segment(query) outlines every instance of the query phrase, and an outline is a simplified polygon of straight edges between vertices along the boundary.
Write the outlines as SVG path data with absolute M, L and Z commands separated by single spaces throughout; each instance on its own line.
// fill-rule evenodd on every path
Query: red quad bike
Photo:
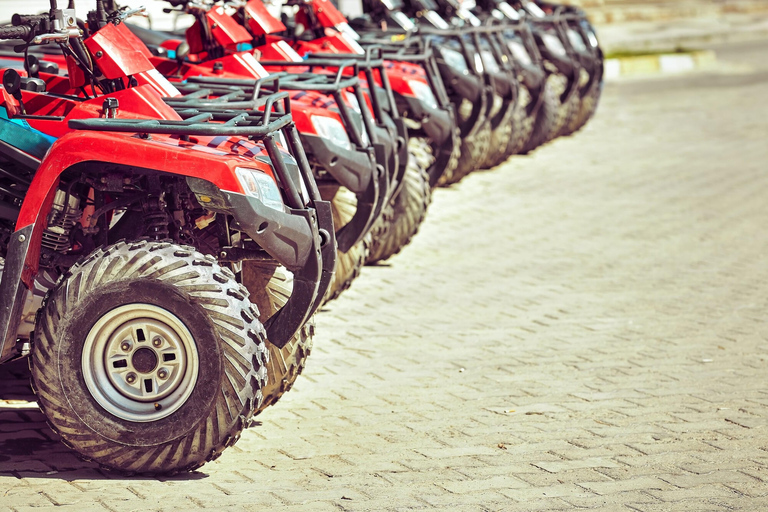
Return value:
M 371 101 L 361 95 L 356 63 L 335 61 L 332 73 L 315 73 L 329 64 L 314 59 L 302 63 L 301 69 L 282 76 L 265 87 L 289 90 L 294 101 L 294 114 L 301 138 L 319 182 L 321 194 L 332 201 L 340 251 L 335 279 L 328 293 L 327 300 L 337 297 L 359 273 L 367 257 L 372 238 L 368 233 L 402 180 L 402 171 L 398 171 L 398 156 L 395 149 L 397 137 L 405 139 L 386 118 L 375 98 Z M 190 2 L 172 2 L 194 15 L 197 22 L 185 32 L 188 42 L 132 26 L 132 30 L 159 54 L 151 59 L 157 68 L 173 82 L 186 82 L 178 88 L 184 93 L 199 94 L 195 87 L 203 87 L 215 94 L 237 95 L 238 87 L 247 96 L 253 87 L 253 79 L 270 77 L 270 73 L 283 71 L 290 62 L 280 62 L 266 69 L 256 60 L 251 52 L 237 51 L 236 45 L 252 41 L 252 36 L 231 17 L 217 9 Z
M 511 87 L 503 87 L 509 80 L 496 80 L 486 68 L 483 56 L 476 48 L 476 30 L 471 27 L 453 27 L 436 12 L 437 6 L 432 0 L 364 0 L 363 5 L 365 16 L 353 20 L 353 24 L 365 30 L 364 36 L 378 39 L 384 37 L 407 37 L 415 33 L 429 42 L 435 50 L 436 64 L 451 102 L 455 109 L 457 122 L 461 136 L 461 147 L 458 165 L 453 173 L 444 175 L 440 184 L 449 185 L 457 182 L 472 171 L 480 168 L 485 161 L 491 145 L 493 118 L 504 114 L 504 97 L 508 98 L 507 105 L 512 101 L 513 95 L 503 93 L 514 92 Z M 500 127 L 501 123 L 497 121 L 495 126 Z
M 336 76 L 286 77 L 280 83 L 281 88 L 293 90 L 293 115 L 324 197 L 331 199 L 340 253 L 334 278 L 326 296 L 326 300 L 337 297 L 360 272 L 371 244 L 370 230 L 392 192 L 387 170 L 377 163 L 387 151 L 386 144 L 376 139 L 376 134 L 364 123 L 366 116 L 348 107 L 348 98 L 355 99 L 356 78 L 339 82 L 340 69 Z M 191 95 L 198 100 L 196 105 L 209 108 L 239 99 L 240 108 L 246 108 L 252 94 L 254 79 L 272 77 L 250 54 L 244 53 L 225 55 L 217 59 L 194 63 L 184 60 L 152 56 L 140 40 L 134 37 L 120 21 L 130 14 L 122 10 L 107 11 L 103 2 L 97 2 L 97 9 L 89 14 L 89 23 L 94 30 L 101 30 L 104 37 L 129 41 L 123 49 L 138 50 L 148 56 L 154 65 L 176 83 L 176 88 L 154 70 L 134 76 L 138 83 L 152 84 L 165 96 L 179 96 L 180 91 Z M 66 66 L 64 55 L 54 55 L 47 49 L 43 66 L 52 61 Z M 229 24 L 248 40 L 252 38 L 229 17 L 220 21 Z M 246 262 L 246 275 L 259 266 L 255 262 Z M 146 38 L 147 34 L 157 39 L 158 33 L 146 33 L 132 26 Z M 167 36 L 159 40 L 168 43 Z M 346 88 L 345 95 L 337 95 Z
M 361 77 L 367 87 L 367 99 L 376 119 L 380 119 L 379 109 L 383 108 L 384 121 L 391 117 L 400 139 L 408 140 L 408 147 L 402 146 L 400 178 L 392 201 L 384 213 L 384 219 L 376 230 L 369 262 L 385 259 L 399 251 L 414 235 L 423 219 L 431 197 L 427 181 L 436 182 L 443 169 L 457 159 L 458 144 L 453 144 L 453 123 L 449 106 L 438 108 L 428 82 L 421 67 L 411 65 L 407 73 L 394 66 L 386 69 L 380 53 L 373 59 L 373 47 L 365 51 L 335 28 L 319 29 L 328 35 L 321 41 L 312 42 L 292 40 L 272 35 L 287 30 L 284 24 L 270 15 L 259 0 L 253 0 L 235 5 L 240 6 L 234 18 L 251 31 L 256 54 L 267 69 L 304 68 L 308 63 L 319 59 L 332 69 L 342 59 L 355 58 L 363 71 Z M 408 95 L 408 104 L 415 106 L 411 111 L 420 113 L 419 123 L 409 123 L 418 137 L 407 138 L 404 123 L 399 121 L 400 100 L 396 103 L 390 90 L 390 80 Z M 188 41 L 191 34 L 207 34 L 199 28 L 207 26 L 214 35 L 212 20 L 199 18 L 187 32 Z M 428 128 L 441 149 L 437 152 L 439 162 L 433 157 L 428 138 L 418 134 L 424 127 Z M 420 96 L 426 95 L 428 102 L 416 97 L 414 90 L 418 90 Z M 328 14 L 334 6 L 330 5 L 319 9 Z M 315 4 L 308 4 L 307 13 L 314 13 Z M 333 13 L 343 21 L 343 16 L 334 9 Z M 226 42 L 220 36 L 219 45 L 226 46 Z M 300 58 L 294 48 L 306 56 Z M 198 43 L 190 42 L 190 46 L 202 46 Z M 398 101 L 405 96 L 398 94 Z M 377 97 L 381 107 L 376 105 Z M 312 53 L 308 61 L 306 55 Z M 376 92 L 371 93 L 371 85 Z
M 383 41 L 377 41 L 375 45 L 366 44 L 366 50 L 358 44 L 359 36 L 349 26 L 345 17 L 328 0 L 314 0 L 306 2 L 287 1 L 286 7 L 298 7 L 292 29 L 286 32 L 284 27 L 267 26 L 259 21 L 268 15 L 260 0 L 251 0 L 237 12 L 242 23 L 249 28 L 255 37 L 256 48 L 269 58 L 271 49 L 275 58 L 274 42 L 289 41 L 298 54 L 327 58 L 346 58 L 353 56 L 360 60 L 367 59 L 371 48 L 377 48 L 379 55 L 376 65 L 378 76 L 369 67 L 368 85 L 391 83 L 396 111 L 391 114 L 401 116 L 408 127 L 408 168 L 401 193 L 395 197 L 385 214 L 384 223 L 389 226 L 388 235 L 374 239 L 369 263 L 385 260 L 400 251 L 416 233 L 431 199 L 430 191 L 446 173 L 451 174 L 458 165 L 460 146 L 454 115 L 439 76 L 429 55 L 406 55 L 403 46 L 398 47 L 390 42 L 384 47 L 389 50 L 385 55 L 380 48 Z M 291 37 L 285 38 L 273 35 L 279 28 Z M 263 12 L 254 12 L 251 6 L 262 5 Z M 382 59 L 386 55 L 404 60 Z
M 257 414 L 270 405 L 276 403 L 283 394 L 289 390 L 304 367 L 312 346 L 312 325 L 306 325 L 287 343 L 279 347 L 267 340 L 267 346 L 271 355 L 268 371 L 270 378 L 262 390 L 263 399 L 262 404 L 254 413 Z M 291 292 L 291 275 L 285 268 L 277 266 L 272 262 L 262 260 L 246 259 L 242 264 L 241 279 L 246 288 L 253 291 L 251 297 L 266 317 L 281 309 Z M 125 49 L 142 49 L 142 44 L 120 22 L 128 13 L 122 12 L 112 17 L 111 23 L 104 23 L 105 14 L 98 9 L 89 14 L 90 31 L 95 35 L 87 41 L 98 41 L 89 50 L 93 59 L 103 50 L 99 45 L 106 41 L 110 49 L 110 54 L 117 60 L 131 60 L 131 53 Z M 264 101 L 258 100 L 259 88 L 249 93 L 249 101 L 225 101 L 225 96 L 214 102 L 200 100 L 200 90 L 186 98 L 164 98 L 167 104 L 173 103 L 180 109 L 203 108 L 209 111 L 239 109 L 259 110 L 264 108 Z M 178 91 L 151 67 L 143 57 L 138 56 L 141 68 L 149 70 L 134 73 L 131 78 L 136 83 L 149 83 L 162 95 L 171 94 L 179 97 Z M 74 93 L 68 78 L 44 73 L 49 92 Z M 26 68 L 38 72 L 41 67 L 51 68 L 51 64 L 28 55 Z M 62 60 L 64 65 L 68 65 L 62 54 L 56 56 L 48 54 L 49 58 Z M 108 88 L 112 87 L 108 81 L 99 85 Z M 331 279 L 331 285 L 322 289 L 331 290 L 334 283 Z M 122 69 L 118 67 L 115 72 L 119 77 Z M 78 69 L 69 69 L 78 76 Z M 341 235 L 349 232 L 342 230 Z M 326 291 L 325 298 L 331 293 Z
M 321 199 L 290 115 L 287 93 L 262 95 L 263 110 L 173 110 L 151 85 L 137 85 L 135 77 L 153 69 L 139 51 L 125 59 L 120 42 L 98 37 L 98 32 L 83 41 L 73 9 L 58 9 L 54 0 L 49 15 L 15 16 L 16 27 L 0 27 L 0 39 L 21 39 L 20 51 L 41 43 L 58 43 L 67 58 L 69 78 L 42 72 L 28 58 L 23 76 L 15 69 L 5 69 L 0 94 L 0 225 L 2 257 L 0 363 L 29 355 L 33 387 L 51 426 L 80 455 L 114 471 L 160 475 L 195 469 L 233 444 L 262 402 L 270 360 L 267 343 L 283 348 L 300 334 L 319 305 L 332 277 L 335 253 L 330 204 Z M 269 303 L 269 283 L 276 275 L 264 274 L 260 290 L 244 287 L 243 262 L 262 261 L 267 269 L 288 268 L 293 274 L 292 283 L 283 282 L 284 303 L 279 311 L 259 311 L 255 304 Z M 79 96 L 46 92 L 47 84 L 62 87 L 65 80 L 74 91 L 89 88 L 92 94 Z M 276 145 L 281 137 L 291 153 Z

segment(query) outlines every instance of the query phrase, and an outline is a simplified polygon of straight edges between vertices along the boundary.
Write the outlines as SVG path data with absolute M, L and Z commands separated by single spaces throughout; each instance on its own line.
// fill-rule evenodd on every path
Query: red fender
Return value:
M 236 155 L 212 149 L 199 144 L 189 143 L 163 135 L 152 135 L 152 139 L 142 139 L 135 135 L 118 133 L 82 131 L 76 131 L 63 136 L 53 144 L 33 179 L 20 211 L 15 230 L 34 225 L 32 236 L 22 275 L 23 282 L 31 288 L 38 270 L 41 238 L 61 174 L 74 165 L 85 162 L 95 162 L 152 169 L 177 175 L 194 177 L 209 181 L 221 189 L 244 194 L 233 169 L 238 166 L 259 169 L 274 178 L 271 166 L 246 155 Z

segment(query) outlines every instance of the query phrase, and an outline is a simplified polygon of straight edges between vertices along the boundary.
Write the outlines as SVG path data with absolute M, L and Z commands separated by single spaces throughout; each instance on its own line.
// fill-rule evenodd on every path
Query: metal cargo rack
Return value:
M 264 105 L 263 94 L 281 91 L 313 91 L 323 93 L 334 99 L 345 128 L 349 132 L 352 142 L 359 148 L 375 156 L 373 147 L 364 143 L 363 134 L 353 121 L 349 108 L 340 93 L 351 87 L 364 115 L 367 109 L 356 72 L 353 76 L 344 76 L 344 70 L 349 68 L 358 69 L 354 60 L 341 61 L 333 64 L 339 67 L 334 76 L 309 73 L 276 73 L 260 79 L 240 79 L 209 77 L 190 77 L 184 84 L 178 84 L 177 88 L 185 96 L 174 98 L 166 98 L 166 102 L 175 108 L 185 107 L 192 108 L 212 107 L 254 109 L 259 109 Z M 375 133 L 370 122 L 370 116 L 362 115 L 364 125 L 372 145 L 376 142 Z M 261 61 L 261 65 L 287 67 L 292 63 L 283 62 Z M 305 66 L 304 62 L 293 64 L 297 66 Z
M 291 180 L 285 161 L 274 139 L 276 132 L 282 133 L 289 150 L 296 160 L 302 178 L 305 183 L 312 202 L 321 200 L 319 192 L 290 113 L 290 99 L 287 93 L 275 93 L 260 99 L 265 111 L 251 110 L 233 110 L 230 104 L 226 110 L 220 109 L 190 108 L 176 109 L 182 120 L 106 118 L 74 119 L 68 122 L 70 129 L 136 133 L 144 136 L 155 134 L 179 135 L 184 138 L 195 135 L 204 136 L 242 136 L 251 140 L 263 142 L 278 178 L 284 186 L 289 207 L 296 209 L 306 208 L 298 185 Z M 108 97 L 104 105 L 108 107 Z M 282 101 L 282 110 L 278 107 Z

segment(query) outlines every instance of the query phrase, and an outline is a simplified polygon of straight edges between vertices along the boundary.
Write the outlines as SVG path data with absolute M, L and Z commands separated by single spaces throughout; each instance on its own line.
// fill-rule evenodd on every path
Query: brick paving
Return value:
M 768 324 L 765 320 L 768 242 L 768 109 L 762 100 L 768 92 L 768 75 L 758 72 L 610 84 L 596 118 L 584 131 L 488 172 L 474 174 L 454 188 L 437 192 L 426 223 L 411 246 L 385 265 L 367 269 L 353 288 L 319 315 L 315 351 L 295 388 L 218 460 L 191 474 L 165 479 L 115 477 L 77 460 L 44 425 L 40 412 L 23 401 L 29 398 L 22 365 L 0 366 L 0 469 L 0 510 L 180 510 L 204 508 L 223 510 L 574 510 L 681 511 L 768 510 Z

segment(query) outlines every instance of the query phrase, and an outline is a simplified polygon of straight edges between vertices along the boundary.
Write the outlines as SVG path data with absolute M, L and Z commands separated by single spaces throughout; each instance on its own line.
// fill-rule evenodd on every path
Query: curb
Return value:
M 621 77 L 663 74 L 679 74 L 702 69 L 710 69 L 714 67 L 717 61 L 715 52 L 709 50 L 684 53 L 673 53 L 653 55 L 645 55 L 606 59 L 604 66 L 605 80 L 614 80 Z
M 658 22 L 677 21 L 695 18 L 708 17 L 718 17 L 731 14 L 742 14 L 751 15 L 768 13 L 768 4 L 763 0 L 689 0 L 685 1 L 675 0 L 656 0 L 652 1 L 630 0 L 565 0 L 565 3 L 580 6 L 586 10 L 592 22 L 598 25 L 632 22 Z

